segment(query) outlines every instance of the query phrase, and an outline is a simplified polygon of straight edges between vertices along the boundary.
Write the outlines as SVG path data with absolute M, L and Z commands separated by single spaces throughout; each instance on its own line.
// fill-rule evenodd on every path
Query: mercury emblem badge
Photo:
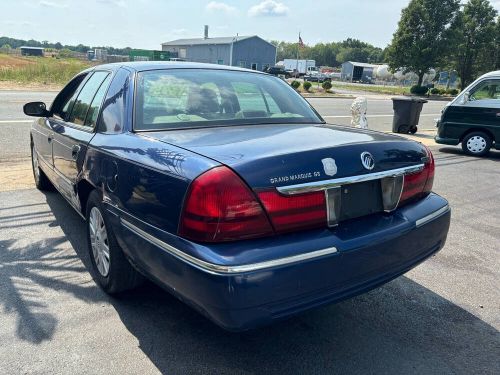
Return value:
M 375 161 L 372 155 L 368 152 L 364 152 L 362 153 L 361 154 L 361 161 L 364 168 L 368 170 L 372 170 L 373 169 L 375 165 Z
M 334 159 L 332 158 L 326 158 L 321 160 L 323 164 L 325 174 L 329 176 L 334 176 L 337 172 L 337 167 Z

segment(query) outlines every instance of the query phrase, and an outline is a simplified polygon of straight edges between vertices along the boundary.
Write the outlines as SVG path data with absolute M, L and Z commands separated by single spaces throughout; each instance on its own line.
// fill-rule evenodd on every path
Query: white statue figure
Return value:
M 368 124 L 366 116 L 367 108 L 367 99 L 364 97 L 357 97 L 353 102 L 351 106 L 351 113 L 352 117 L 351 121 L 351 125 L 361 128 L 366 129 L 368 128 Z

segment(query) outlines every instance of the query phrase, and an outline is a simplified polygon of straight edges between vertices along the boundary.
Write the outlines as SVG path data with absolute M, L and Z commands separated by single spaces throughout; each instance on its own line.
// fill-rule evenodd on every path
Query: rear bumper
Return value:
M 435 138 L 436 143 L 440 144 L 453 145 L 457 145 L 461 142 L 459 141 L 461 140 L 452 138 L 447 138 L 436 136 L 435 136 L 434 140 Z
M 400 209 L 390 215 L 381 214 L 343 223 L 334 230 L 318 230 L 267 239 L 208 247 L 186 242 L 173 236 L 167 237 L 146 227 L 125 214 L 110 209 L 112 221 L 120 244 L 132 261 L 140 270 L 224 328 L 237 331 L 248 329 L 318 306 L 337 301 L 362 293 L 380 285 L 404 273 L 436 252 L 444 245 L 448 231 L 450 219 L 450 210 L 446 201 L 434 193 L 421 201 Z

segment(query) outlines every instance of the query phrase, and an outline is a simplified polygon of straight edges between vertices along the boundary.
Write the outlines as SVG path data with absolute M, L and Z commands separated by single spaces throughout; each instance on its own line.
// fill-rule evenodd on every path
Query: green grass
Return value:
M 71 58 L 59 59 L 48 57 L 20 57 L 0 54 L 0 81 L 6 81 L 18 83 L 40 84 L 51 85 L 64 85 L 77 73 L 91 66 L 92 62 Z

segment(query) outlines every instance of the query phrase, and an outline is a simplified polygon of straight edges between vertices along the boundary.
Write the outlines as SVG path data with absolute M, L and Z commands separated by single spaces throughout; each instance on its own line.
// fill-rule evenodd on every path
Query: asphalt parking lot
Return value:
M 308 312 L 271 326 L 240 334 L 228 333 L 215 326 L 193 310 L 152 284 L 114 298 L 107 296 L 94 282 L 88 271 L 90 267 L 82 221 L 57 192 L 42 193 L 27 185 L 22 189 L 0 188 L 0 227 L 0 374 L 37 373 L 152 373 L 185 374 L 206 373 L 229 374 L 343 374 L 347 373 L 366 374 L 500 374 L 500 198 L 500 152 L 494 151 L 486 159 L 464 156 L 458 148 L 433 146 L 437 165 L 434 190 L 448 199 L 452 208 L 452 222 L 447 243 L 442 251 L 405 275 L 371 292 L 340 303 Z M 0 123 L 0 163 L 25 157 L 25 153 L 5 150 L 5 145 L 22 144 L 25 123 Z M 314 104 L 323 115 L 342 116 L 348 108 L 343 102 L 318 103 Z M 19 132 L 6 131 L 2 126 L 20 124 Z M 390 108 L 390 102 L 380 100 L 380 108 Z M 0 114 L 10 112 L 0 100 Z M 340 106 L 336 113 L 330 108 Z

